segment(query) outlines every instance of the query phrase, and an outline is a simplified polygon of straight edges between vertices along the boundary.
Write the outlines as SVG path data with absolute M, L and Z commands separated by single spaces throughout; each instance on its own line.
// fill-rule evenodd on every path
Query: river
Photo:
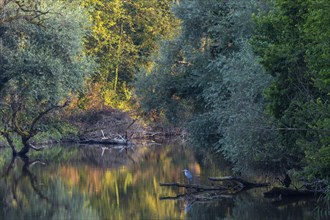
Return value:
M 55 146 L 47 149 L 40 153 L 35 151 L 27 158 L 16 158 L 12 161 L 9 150 L 2 150 L 0 160 L 1 175 L 0 186 L 0 219 L 143 219 L 283 219 L 312 219 L 316 205 L 315 199 L 284 202 L 264 198 L 263 194 L 267 189 L 253 189 L 231 197 L 202 202 L 190 201 L 188 197 L 163 200 L 162 197 L 172 197 L 184 193 L 184 189 L 179 189 L 172 187 L 160 187 L 160 183 L 169 182 L 176 182 L 187 183 L 182 170 L 189 169 L 193 174 L 195 183 L 211 185 L 206 178 L 210 176 L 221 176 L 230 175 L 231 171 L 229 166 L 222 160 L 203 159 L 190 148 L 181 143 L 173 143 L 169 144 L 139 144 L 132 149 L 114 148 L 103 148 L 99 146 Z

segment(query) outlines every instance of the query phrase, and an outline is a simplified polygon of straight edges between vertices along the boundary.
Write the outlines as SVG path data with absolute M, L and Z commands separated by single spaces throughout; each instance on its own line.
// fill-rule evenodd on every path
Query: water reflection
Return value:
M 173 197 L 187 193 L 182 189 L 158 186 L 160 182 L 186 182 L 182 170 L 188 168 L 194 176 L 194 181 L 206 184 L 208 176 L 224 176 L 230 173 L 229 167 L 219 163 L 203 162 L 196 159 L 195 154 L 188 148 L 175 144 L 170 144 L 162 146 L 138 146 L 133 149 L 113 148 L 105 148 L 101 146 L 53 147 L 42 153 L 33 154 L 31 158 L 9 158 L 10 152 L 1 152 L 0 166 L 2 177 L 0 181 L 0 219 L 140 219 L 181 219 L 185 218 L 200 219 L 233 219 L 274 219 L 280 219 L 289 216 L 293 219 L 307 219 L 310 215 L 310 211 L 313 203 L 293 203 L 293 205 L 275 205 L 269 200 L 263 198 L 261 191 L 252 191 L 233 197 L 221 197 L 208 201 L 194 201 L 185 196 L 162 200 L 158 199 L 165 196 Z
M 296 202 L 298 203 L 291 203 L 281 206 L 275 206 L 270 200 L 263 198 L 259 189 L 257 190 L 248 191 L 242 194 L 236 196 L 231 199 L 217 201 L 210 203 L 204 204 L 200 204 L 196 206 L 189 212 L 187 217 L 191 219 L 238 219 L 242 220 L 249 219 L 284 219 L 300 219 L 302 220 L 307 219 L 313 219 L 313 210 L 316 204 L 316 201 L 311 200 Z
M 31 160 L 27 157 L 13 157 L 2 176 L 0 183 L 0 194 L 2 198 L 0 212 L 1 219 L 58 219 L 81 218 L 86 218 L 96 219 L 98 216 L 91 208 L 85 207 L 86 198 L 75 190 L 68 194 L 68 188 L 59 180 L 55 180 L 50 182 L 43 172 L 40 176 L 38 171 L 42 170 L 41 166 L 45 165 L 41 160 Z

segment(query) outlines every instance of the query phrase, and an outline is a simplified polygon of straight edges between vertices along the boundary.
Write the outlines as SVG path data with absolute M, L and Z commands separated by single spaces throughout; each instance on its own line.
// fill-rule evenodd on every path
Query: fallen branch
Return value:
M 182 187 L 188 189 L 195 189 L 197 191 L 209 191 L 224 190 L 228 190 L 228 188 L 226 187 L 213 187 L 200 185 L 188 184 L 174 183 L 176 182 L 172 183 L 160 183 L 160 186 L 169 186 Z
M 170 132 L 141 132 L 135 131 L 137 132 L 130 132 L 131 135 L 129 136 L 133 136 L 134 134 L 134 139 L 152 139 L 163 138 L 177 136 L 181 135 L 181 132 L 176 131 Z
M 242 188 L 251 188 L 262 187 L 266 187 L 270 185 L 269 183 L 254 183 L 246 181 L 240 178 L 229 176 L 225 176 L 227 177 L 209 177 L 208 179 L 211 181 L 226 181 L 233 182 L 240 186 Z
M 160 200 L 173 200 L 182 199 L 190 201 L 203 202 L 207 202 L 215 200 L 224 199 L 231 199 L 233 195 L 237 194 L 244 191 L 255 187 L 259 187 L 268 186 L 268 183 L 253 183 L 234 177 L 228 176 L 226 177 L 217 178 L 213 177 L 209 177 L 209 180 L 214 181 L 220 181 L 225 183 L 215 186 L 210 186 L 191 184 L 184 184 L 173 182 L 175 183 L 160 183 L 160 186 L 168 186 L 181 187 L 186 189 L 185 194 L 181 194 L 174 196 L 160 197 Z
M 36 151 L 40 151 L 45 149 L 47 147 L 37 147 L 31 144 L 29 144 L 29 147 L 34 150 Z
M 109 139 L 108 137 L 105 137 L 103 130 L 101 130 L 102 136 L 101 140 L 102 138 L 102 140 Z
M 78 143 L 83 144 L 95 144 L 112 145 L 127 145 L 132 144 L 128 141 L 126 141 L 118 139 L 114 140 L 110 140 L 106 139 L 107 140 L 84 140 L 78 141 Z

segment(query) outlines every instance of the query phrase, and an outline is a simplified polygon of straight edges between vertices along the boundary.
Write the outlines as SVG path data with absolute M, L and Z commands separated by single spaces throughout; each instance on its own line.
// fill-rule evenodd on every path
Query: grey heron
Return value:
M 184 174 L 190 183 L 192 180 L 192 175 L 190 171 L 186 169 L 182 171 L 184 172 Z

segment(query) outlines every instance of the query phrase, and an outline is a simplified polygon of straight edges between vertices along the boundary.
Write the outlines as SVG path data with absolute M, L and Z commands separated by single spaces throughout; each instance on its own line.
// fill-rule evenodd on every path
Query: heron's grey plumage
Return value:
M 190 171 L 186 169 L 182 171 L 184 172 L 184 174 L 190 183 L 192 180 L 192 175 Z

